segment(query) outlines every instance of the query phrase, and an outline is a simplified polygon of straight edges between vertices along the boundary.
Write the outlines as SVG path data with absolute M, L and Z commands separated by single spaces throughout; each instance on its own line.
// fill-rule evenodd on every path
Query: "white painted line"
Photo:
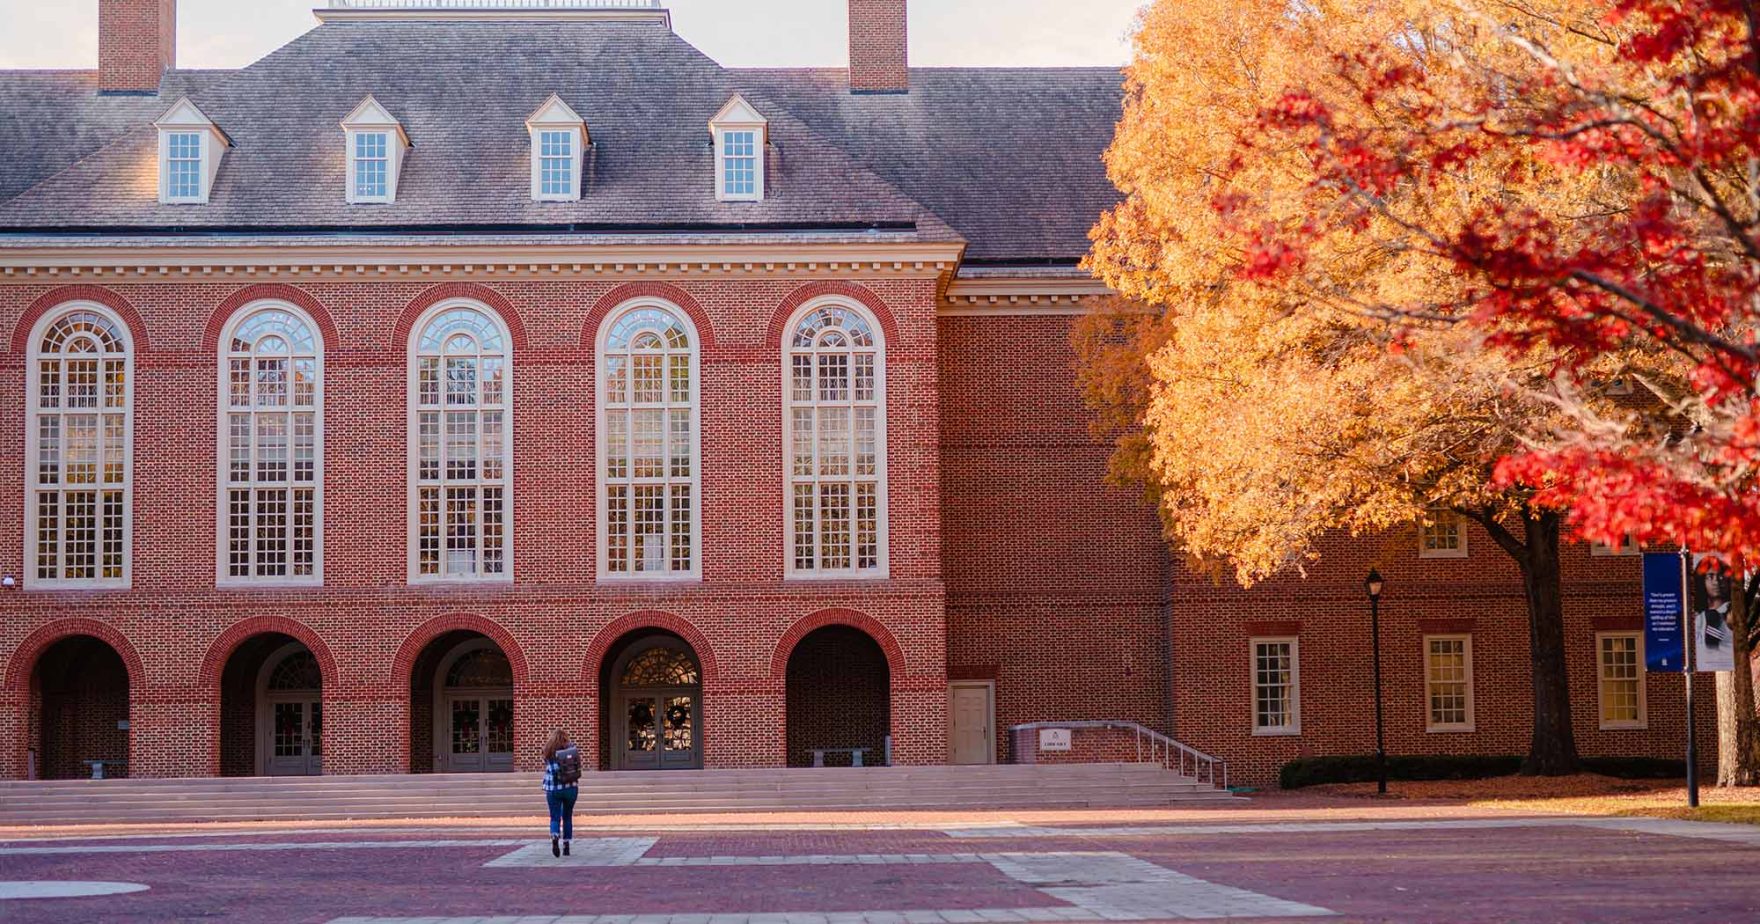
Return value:
M 116 895 L 148 891 L 149 886 L 136 883 L 92 881 L 0 881 L 0 901 L 12 900 L 73 898 Z
M 0 856 L 30 856 L 207 852 L 256 852 L 326 850 L 499 847 L 531 844 L 534 838 L 515 839 L 370 841 L 204 844 L 195 843 L 126 845 L 122 844 L 104 844 L 77 846 L 17 847 L 0 848 Z

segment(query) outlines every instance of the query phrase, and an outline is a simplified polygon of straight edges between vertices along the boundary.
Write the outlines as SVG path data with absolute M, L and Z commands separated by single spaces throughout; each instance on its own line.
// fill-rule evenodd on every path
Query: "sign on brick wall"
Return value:
M 1043 752 L 1069 752 L 1072 748 L 1072 731 L 1068 729 L 1042 729 L 1039 733 L 1039 750 Z

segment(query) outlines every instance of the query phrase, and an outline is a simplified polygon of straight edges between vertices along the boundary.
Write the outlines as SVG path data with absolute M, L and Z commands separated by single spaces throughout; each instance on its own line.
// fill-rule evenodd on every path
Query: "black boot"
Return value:
M 560 857 L 562 854 L 559 844 L 559 839 L 554 837 L 551 840 L 551 845 L 553 857 Z
M 564 841 L 562 847 L 562 854 L 566 856 L 570 855 L 571 842 L 567 841 Z

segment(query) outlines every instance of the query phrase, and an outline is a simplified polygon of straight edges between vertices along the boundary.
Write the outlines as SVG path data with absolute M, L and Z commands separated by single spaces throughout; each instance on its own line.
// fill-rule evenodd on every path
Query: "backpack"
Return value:
M 580 753 L 577 746 L 571 745 L 555 753 L 554 759 L 557 769 L 555 775 L 555 782 L 564 786 L 569 786 L 577 784 L 582 774 Z

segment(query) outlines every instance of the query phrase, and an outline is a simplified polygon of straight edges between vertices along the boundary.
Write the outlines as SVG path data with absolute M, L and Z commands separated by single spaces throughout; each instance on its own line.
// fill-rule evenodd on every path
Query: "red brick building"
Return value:
M 0 576 L 0 776 L 176 776 L 530 769 L 549 728 L 568 727 L 611 769 L 869 763 L 1007 761 L 1007 727 L 1036 721 L 1131 720 L 1230 761 L 1235 779 L 1264 784 L 1289 757 L 1371 749 L 1363 571 L 1384 571 L 1390 748 L 1397 753 L 1521 753 L 1528 733 L 1525 609 L 1513 566 L 1471 530 L 1335 544 L 1312 576 L 1243 592 L 1186 571 L 1161 543 L 1153 512 L 1103 479 L 1108 448 L 1093 438 L 1073 382 L 1069 324 L 1099 287 L 1077 270 L 1091 223 L 1115 200 L 1099 161 L 1121 107 L 1117 71 L 907 69 L 905 0 L 852 0 L 849 70 L 733 70 L 701 56 L 649 0 L 579 5 L 335 2 L 312 32 L 238 72 L 175 68 L 175 0 L 103 0 L 98 70 L 0 73 Z M 1638 673 L 1636 559 L 1572 549 L 1566 573 L 1578 740 L 1586 753 L 1674 755 L 1682 736 L 1679 685 Z

